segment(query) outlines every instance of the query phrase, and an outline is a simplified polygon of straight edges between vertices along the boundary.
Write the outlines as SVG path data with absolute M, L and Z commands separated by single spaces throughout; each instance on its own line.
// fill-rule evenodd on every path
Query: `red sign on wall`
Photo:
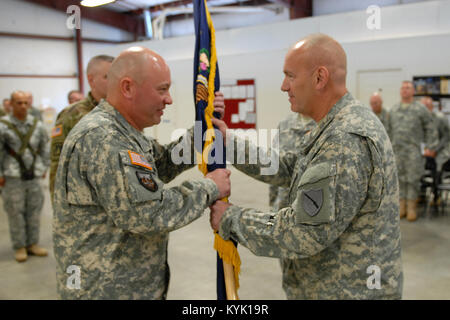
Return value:
M 226 110 L 224 116 L 224 120 L 230 129 L 256 129 L 256 100 L 255 79 L 244 79 L 242 80 L 224 81 L 221 85 L 220 91 L 224 94 Z

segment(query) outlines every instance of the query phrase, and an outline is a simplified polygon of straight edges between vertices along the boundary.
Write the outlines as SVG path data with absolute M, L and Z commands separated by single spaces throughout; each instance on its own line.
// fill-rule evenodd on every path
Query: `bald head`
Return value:
M 311 68 L 314 69 L 322 66 L 326 68 L 330 75 L 330 81 L 337 84 L 345 86 L 346 75 L 347 71 L 347 61 L 345 52 L 340 44 L 332 38 L 324 34 L 312 34 L 303 39 L 295 44 L 291 49 L 292 54 L 304 58 L 306 63 L 310 64 Z
M 383 103 L 381 95 L 377 92 L 374 92 L 370 98 L 370 105 L 374 113 L 379 114 L 382 110 L 382 103 Z
M 29 97 L 28 93 L 21 91 L 14 91 L 11 95 L 10 101 L 11 105 L 12 111 L 13 116 L 20 120 L 24 120 L 26 118 L 29 106 Z
M 166 104 L 171 104 L 172 100 L 169 93 L 171 82 L 169 68 L 163 58 L 155 52 L 147 48 L 141 47 L 131 47 L 120 54 L 113 62 L 109 71 L 108 76 L 107 101 L 112 105 L 136 128 L 140 130 L 146 127 L 159 123 Z
M 111 88 L 113 90 L 119 83 L 121 79 L 127 77 L 139 84 L 143 83 L 147 76 L 152 76 L 147 71 L 157 68 L 155 69 L 168 68 L 163 58 L 153 51 L 147 48 L 141 47 L 131 47 L 120 54 L 114 61 L 108 73 L 108 91 L 109 93 Z
M 281 89 L 289 94 L 292 111 L 301 113 L 318 121 L 326 115 L 331 107 L 347 92 L 346 87 L 346 76 L 347 72 L 346 55 L 341 45 L 335 39 L 323 34 L 312 34 L 294 44 L 289 50 L 286 56 L 284 67 L 284 72 L 286 76 Z

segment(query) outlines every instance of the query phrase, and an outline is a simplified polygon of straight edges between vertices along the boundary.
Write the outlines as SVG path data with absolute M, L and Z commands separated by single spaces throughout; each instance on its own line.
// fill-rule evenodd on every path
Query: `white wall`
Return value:
M 294 42 L 311 33 L 318 32 L 329 34 L 341 42 L 348 55 L 348 69 L 347 88 L 356 97 L 365 90 L 358 88 L 357 77 L 359 72 L 374 71 L 399 70 L 399 79 L 412 79 L 412 75 L 450 74 L 450 1 L 433 1 L 385 7 L 381 9 L 381 30 L 368 30 L 366 26 L 368 15 L 365 10 L 282 22 L 216 32 L 216 39 L 221 79 L 256 78 L 257 128 L 275 128 L 278 122 L 290 112 L 286 95 L 281 92 L 280 88 L 283 77 L 282 71 L 284 56 L 288 49 Z M 149 41 L 137 43 L 159 52 L 169 62 L 175 87 L 171 92 L 174 97 L 173 114 L 166 113 L 165 117 L 170 117 L 171 127 L 189 127 L 194 119 L 192 96 L 192 69 L 194 46 L 194 36 L 187 36 L 159 41 Z M 157 133 L 158 138 L 165 142 L 168 138 L 163 124 Z M 112 53 L 116 54 L 130 45 L 120 45 L 112 49 Z M 390 96 L 385 103 L 389 107 L 399 96 Z M 391 89 L 394 94 L 398 93 L 397 88 Z M 366 96 L 362 102 L 368 103 Z M 371 88 L 365 88 L 369 93 Z
M 77 75 L 77 64 L 76 45 L 74 41 L 66 41 L 14 38 L 0 37 L 0 74 L 61 75 Z M 15 0 L 1 0 L 0 5 L 0 32 L 34 34 L 52 36 L 70 37 L 74 35 L 74 31 L 66 27 L 67 14 L 48 8 L 23 1 Z M 48 103 L 58 111 L 67 105 L 67 94 L 70 90 L 78 89 L 78 78 L 8 78 L 0 77 L 0 95 L 2 99 L 9 96 L 12 91 L 17 90 L 31 91 L 34 96 L 34 103 L 37 107 Z M 127 32 L 82 18 L 81 31 L 83 37 L 104 39 L 120 41 L 131 40 L 132 36 Z M 89 59 L 96 54 L 100 53 L 113 45 L 83 42 L 83 63 L 85 69 Z M 87 81 L 85 78 L 86 94 L 89 89 Z

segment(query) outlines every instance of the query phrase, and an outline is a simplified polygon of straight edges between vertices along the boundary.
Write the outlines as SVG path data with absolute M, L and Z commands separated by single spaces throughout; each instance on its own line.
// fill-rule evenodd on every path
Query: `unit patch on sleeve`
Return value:
M 136 175 L 140 184 L 147 189 L 153 192 L 155 192 L 158 190 L 158 186 L 154 180 L 153 179 L 151 174 L 149 173 L 147 173 L 136 171 Z

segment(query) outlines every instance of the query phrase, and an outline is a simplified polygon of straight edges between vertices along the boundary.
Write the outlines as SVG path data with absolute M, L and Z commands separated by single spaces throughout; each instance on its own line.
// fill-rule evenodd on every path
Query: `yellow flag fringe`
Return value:
M 214 244 L 214 248 L 218 253 L 220 258 L 225 262 L 233 266 L 234 270 L 235 285 L 237 290 L 239 287 L 239 278 L 240 268 L 241 262 L 239 254 L 237 250 L 232 241 L 228 240 L 228 241 L 224 240 L 216 231 L 215 236 Z

